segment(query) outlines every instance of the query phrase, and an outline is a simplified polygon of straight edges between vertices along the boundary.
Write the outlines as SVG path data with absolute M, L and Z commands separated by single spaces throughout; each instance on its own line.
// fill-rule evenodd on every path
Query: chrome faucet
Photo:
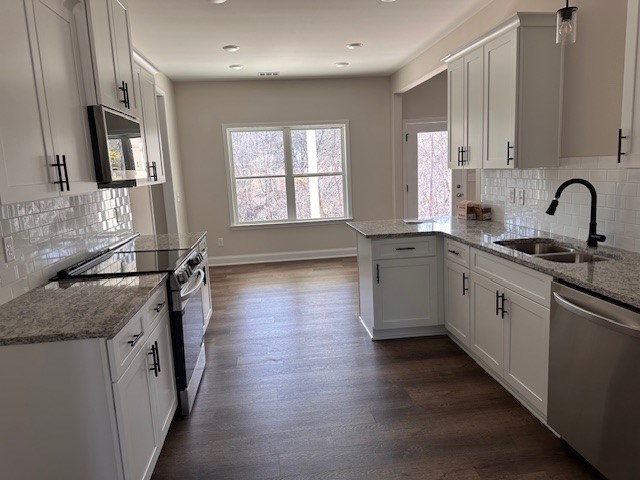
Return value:
M 587 241 L 587 245 L 590 247 L 597 247 L 598 242 L 604 242 L 607 237 L 596 233 L 597 194 L 593 185 L 587 180 L 577 178 L 565 181 L 564 183 L 560 185 L 556 192 L 553 200 L 546 211 L 546 214 L 550 215 L 554 215 L 559 203 L 558 200 L 566 187 L 573 184 L 581 184 L 588 188 L 591 195 L 591 210 L 589 228 L 589 233 Z

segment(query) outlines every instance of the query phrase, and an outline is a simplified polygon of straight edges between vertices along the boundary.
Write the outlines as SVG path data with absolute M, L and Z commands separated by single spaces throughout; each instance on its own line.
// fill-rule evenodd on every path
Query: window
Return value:
M 272 126 L 225 126 L 232 225 L 268 224 L 324 221 L 350 218 L 347 146 L 348 124 L 344 122 L 327 124 Z

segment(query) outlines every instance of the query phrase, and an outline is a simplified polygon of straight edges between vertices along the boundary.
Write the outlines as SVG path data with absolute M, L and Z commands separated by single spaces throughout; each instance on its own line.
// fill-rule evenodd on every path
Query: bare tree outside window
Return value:
M 420 218 L 425 218 L 435 216 L 449 215 L 451 210 L 451 173 L 448 167 L 448 135 L 446 131 L 437 131 L 433 132 L 419 132 L 417 136 L 418 158 L 418 213 Z
M 236 209 L 233 213 L 237 223 L 276 223 L 347 218 L 348 214 L 346 190 L 345 145 L 346 124 L 308 127 L 299 126 L 270 128 L 269 129 L 232 127 L 227 129 L 228 146 L 232 171 L 232 185 Z

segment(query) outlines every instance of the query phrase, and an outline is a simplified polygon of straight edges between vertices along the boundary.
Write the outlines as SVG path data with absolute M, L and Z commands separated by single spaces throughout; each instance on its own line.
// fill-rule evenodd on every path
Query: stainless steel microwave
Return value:
M 87 106 L 91 139 L 98 188 L 136 187 L 137 181 L 148 178 L 147 162 L 145 156 L 144 143 L 140 122 L 134 118 L 100 105 Z

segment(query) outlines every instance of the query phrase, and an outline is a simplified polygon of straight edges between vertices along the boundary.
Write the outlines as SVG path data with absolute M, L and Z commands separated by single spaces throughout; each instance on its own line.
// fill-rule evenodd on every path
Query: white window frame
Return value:
M 265 227 L 331 223 L 341 223 L 352 220 L 350 174 L 350 164 L 349 121 L 344 120 L 340 121 L 306 122 L 271 123 L 229 124 L 222 124 L 223 134 L 228 196 L 230 212 L 230 226 L 243 228 L 250 227 Z M 231 133 L 236 132 L 259 131 L 269 131 L 284 131 L 284 141 L 285 175 L 269 175 L 264 178 L 285 177 L 287 193 L 287 212 L 289 218 L 281 220 L 242 222 L 238 221 L 238 210 L 236 190 L 236 179 L 231 145 Z M 293 174 L 293 168 L 290 135 L 285 132 L 296 129 L 315 129 L 333 128 L 340 128 L 342 132 L 342 155 L 343 161 L 342 172 L 338 174 L 326 173 Z M 294 179 L 299 178 L 325 176 L 337 176 L 342 175 L 343 188 L 344 216 L 324 219 L 296 219 L 295 190 Z

